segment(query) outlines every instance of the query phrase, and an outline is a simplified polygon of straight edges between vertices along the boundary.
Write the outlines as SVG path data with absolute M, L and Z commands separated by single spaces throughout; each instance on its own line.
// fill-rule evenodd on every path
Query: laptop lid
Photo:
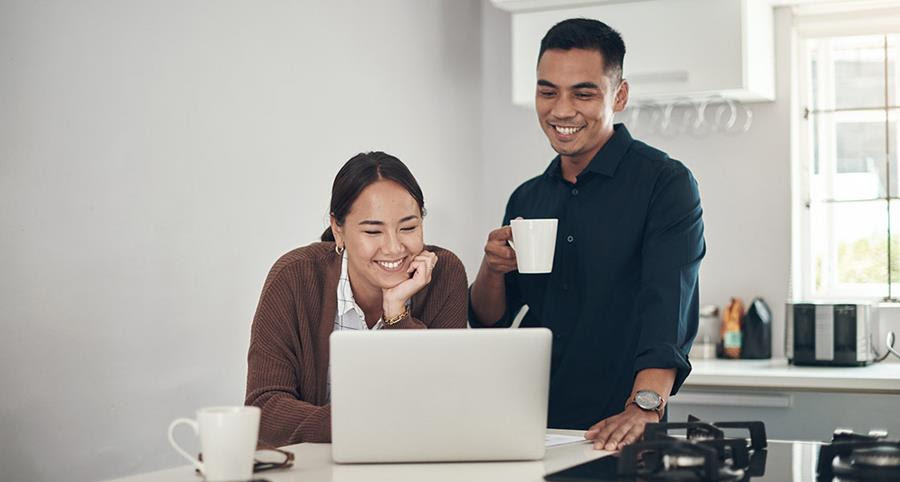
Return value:
M 544 328 L 527 329 L 431 330 L 336 331 L 331 334 L 331 395 L 333 459 L 337 462 L 417 462 L 539 459 L 543 457 L 547 414 L 551 345 L 551 332 Z

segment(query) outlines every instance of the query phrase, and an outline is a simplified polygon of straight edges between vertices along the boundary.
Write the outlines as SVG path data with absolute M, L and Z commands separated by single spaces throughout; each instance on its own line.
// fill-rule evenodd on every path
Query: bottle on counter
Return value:
M 744 315 L 744 305 L 741 299 L 733 296 L 729 305 L 722 313 L 721 334 L 721 347 L 720 356 L 724 358 L 731 358 L 736 359 L 741 357 L 742 337 L 742 330 L 741 321 Z

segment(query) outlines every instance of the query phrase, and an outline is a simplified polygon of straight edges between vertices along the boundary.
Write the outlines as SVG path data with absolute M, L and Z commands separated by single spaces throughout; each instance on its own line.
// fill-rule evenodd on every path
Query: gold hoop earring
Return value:
M 345 250 L 345 248 L 344 246 L 340 246 L 336 244 L 334 249 L 337 255 L 342 256 Z

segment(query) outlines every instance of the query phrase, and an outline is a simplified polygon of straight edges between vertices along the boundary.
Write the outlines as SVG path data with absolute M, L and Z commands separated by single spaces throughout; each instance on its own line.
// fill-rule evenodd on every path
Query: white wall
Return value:
M 499 223 L 508 194 L 521 182 L 541 172 L 553 154 L 531 109 L 511 105 L 509 14 L 496 9 L 486 0 L 404 0 L 305 2 L 169 1 L 0 1 L 0 383 L 0 480 L 91 480 L 139 472 L 183 463 L 164 441 L 167 422 L 206 404 L 242 403 L 250 322 L 266 271 L 279 254 L 315 239 L 324 228 L 329 186 L 339 166 L 355 152 L 380 148 L 405 159 L 422 184 L 429 210 L 426 238 L 456 251 L 474 276 L 487 232 Z M 703 199 L 709 252 L 701 270 L 701 302 L 723 305 L 730 296 L 764 296 L 777 315 L 775 355 L 781 355 L 781 328 L 790 260 L 789 13 L 780 9 L 776 16 L 777 102 L 753 105 L 755 123 L 747 135 L 669 138 L 654 136 L 639 128 L 632 133 L 684 161 L 698 177 Z
M 455 250 L 470 268 L 477 267 L 482 246 L 466 237 L 466 228 L 480 208 L 480 8 L 479 2 L 405 0 L 302 2 L 57 0 L 41 2 L 0 0 L 0 381 L 0 480 L 95 480 L 184 463 L 164 441 L 167 422 L 205 405 L 242 403 L 250 322 L 267 269 L 281 253 L 317 238 L 323 229 L 331 182 L 341 163 L 359 151 L 382 149 L 406 161 L 427 194 L 426 240 Z
M 773 356 L 782 356 L 783 322 L 790 267 L 790 71 L 790 12 L 786 9 L 777 9 L 775 26 L 777 99 L 774 103 L 750 104 L 755 119 L 749 132 L 739 135 L 714 134 L 701 138 L 691 136 L 671 137 L 649 135 L 647 130 L 640 127 L 631 130 L 633 136 L 667 152 L 687 165 L 698 180 L 701 192 L 708 252 L 701 266 L 700 283 L 701 304 L 727 305 L 731 296 L 741 296 L 747 304 L 753 296 L 762 296 L 772 308 L 776 319 Z M 533 109 L 511 105 L 510 54 L 510 14 L 483 2 L 482 71 L 484 102 L 482 150 L 485 164 L 484 195 L 485 211 L 484 230 L 499 225 L 508 196 L 519 183 L 542 172 L 554 154 L 540 129 Z M 520 133 L 514 136 L 502 134 L 507 131 Z

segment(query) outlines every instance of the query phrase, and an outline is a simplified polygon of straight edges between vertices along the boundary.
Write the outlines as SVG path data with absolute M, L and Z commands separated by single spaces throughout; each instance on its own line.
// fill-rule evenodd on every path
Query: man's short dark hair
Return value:
M 603 58 L 606 73 L 621 80 L 625 50 L 625 45 L 619 33 L 604 23 L 597 20 L 584 18 L 574 18 L 562 21 L 553 26 L 545 35 L 541 42 L 538 62 L 546 50 L 566 50 L 577 49 L 594 50 L 600 52 Z

